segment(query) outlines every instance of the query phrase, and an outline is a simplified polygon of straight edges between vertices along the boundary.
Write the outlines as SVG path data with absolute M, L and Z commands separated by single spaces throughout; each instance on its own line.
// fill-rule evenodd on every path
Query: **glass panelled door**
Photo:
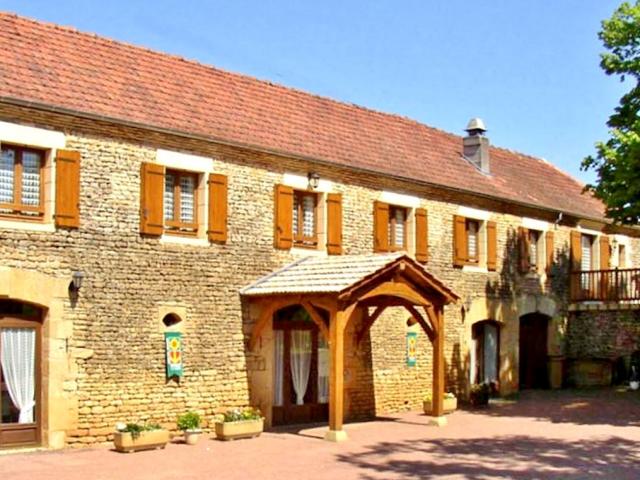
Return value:
M 328 346 L 316 326 L 303 308 L 297 307 L 279 312 L 274 322 L 274 353 L 273 424 L 277 425 L 323 421 L 328 418 L 329 376 L 328 360 L 329 356 Z
M 39 399 L 40 385 L 39 378 L 40 322 L 24 318 L 4 316 L 0 312 L 0 447 L 40 443 L 40 410 Z

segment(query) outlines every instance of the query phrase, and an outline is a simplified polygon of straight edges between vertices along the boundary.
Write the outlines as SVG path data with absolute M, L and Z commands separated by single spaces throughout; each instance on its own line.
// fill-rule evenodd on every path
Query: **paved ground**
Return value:
M 506 402 L 482 411 L 459 411 L 449 416 L 449 426 L 441 428 L 427 426 L 427 417 L 417 413 L 408 413 L 373 422 L 347 425 L 350 441 L 339 445 L 322 442 L 323 428 L 264 433 L 259 439 L 223 442 L 203 438 L 196 447 L 175 443 L 162 450 L 120 455 L 106 447 L 89 450 L 0 455 L 0 479 L 54 479 L 58 480 L 93 479 L 161 480 L 166 479 L 333 479 L 426 479 L 435 478 L 494 479 L 519 478 L 542 479 L 598 479 L 607 480 L 640 479 L 640 393 L 607 391 L 583 392 L 532 392 L 522 395 L 517 403 Z

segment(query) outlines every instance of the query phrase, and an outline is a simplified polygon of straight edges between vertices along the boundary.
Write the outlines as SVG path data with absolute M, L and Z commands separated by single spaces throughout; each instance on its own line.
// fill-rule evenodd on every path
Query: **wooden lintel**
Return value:
M 374 297 L 383 296 L 397 297 L 405 300 L 415 305 L 429 305 L 431 302 L 420 293 L 405 283 L 391 282 L 385 282 L 365 293 L 356 300 L 361 302 Z

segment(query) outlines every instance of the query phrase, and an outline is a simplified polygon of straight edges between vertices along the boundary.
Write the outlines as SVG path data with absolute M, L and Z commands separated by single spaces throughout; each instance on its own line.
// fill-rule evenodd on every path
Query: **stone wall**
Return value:
M 344 255 L 373 252 L 372 204 L 384 190 L 415 196 L 428 211 L 430 260 L 425 267 L 460 295 L 463 302 L 445 309 L 447 389 L 463 394 L 468 387 L 468 349 L 473 322 L 491 318 L 501 321 L 511 334 L 501 336 L 502 375 L 510 389 L 517 385 L 517 317 L 524 312 L 519 306 L 546 298 L 559 307 L 549 314 L 561 318 L 570 226 L 555 226 L 557 261 L 552 277 L 523 277 L 515 271 L 514 235 L 524 215 L 554 222 L 554 216 L 526 208 L 520 210 L 496 201 L 329 166 L 190 139 L 2 105 L 0 118 L 65 131 L 68 148 L 81 151 L 81 228 L 74 230 L 37 231 L 0 229 L 0 258 L 3 266 L 11 270 L 35 272 L 55 279 L 70 279 L 72 270 L 81 269 L 87 276 L 76 304 L 65 298 L 63 319 L 73 325 L 66 346 L 73 373 L 69 375 L 77 405 L 77 416 L 66 425 L 67 444 L 78 445 L 107 441 L 116 421 L 154 420 L 174 428 L 176 416 L 188 409 L 201 412 L 207 420 L 226 408 L 249 404 L 252 382 L 259 398 L 268 399 L 271 349 L 248 352 L 246 345 L 255 317 L 248 306 L 241 303 L 238 291 L 252 281 L 298 258 L 295 252 L 276 251 L 273 246 L 273 185 L 281 182 L 285 171 L 304 176 L 311 169 L 334 184 L 334 191 L 343 193 Z M 154 160 L 157 148 L 178 150 L 213 158 L 216 171 L 229 176 L 229 237 L 226 245 L 181 245 L 139 235 L 140 163 Z M 390 311 L 379 320 L 362 344 L 347 350 L 347 414 L 352 418 L 418 408 L 431 383 L 431 347 L 425 334 L 419 333 L 419 355 L 416 367 L 405 365 L 406 312 Z M 463 271 L 452 268 L 452 220 L 461 204 L 494 212 L 491 218 L 498 223 L 498 271 Z M 182 313 L 185 373 L 180 382 L 166 381 L 161 313 L 173 306 Z M 462 303 L 476 313 L 464 316 Z

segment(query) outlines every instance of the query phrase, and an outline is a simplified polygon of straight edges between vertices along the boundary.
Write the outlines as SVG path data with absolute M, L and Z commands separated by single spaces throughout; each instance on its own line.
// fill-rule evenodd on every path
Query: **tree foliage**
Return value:
M 596 155 L 585 158 L 582 163 L 582 170 L 593 169 L 597 174 L 597 182 L 586 187 L 605 203 L 608 217 L 619 223 L 640 225 L 640 37 L 640 0 L 636 0 L 635 4 L 625 3 L 619 6 L 611 18 L 602 22 L 602 29 L 599 36 L 608 51 L 601 55 L 601 66 L 607 75 L 619 76 L 621 80 L 630 79 L 633 83 L 632 89 L 622 97 L 607 123 L 610 128 L 610 138 L 605 142 L 596 143 Z

